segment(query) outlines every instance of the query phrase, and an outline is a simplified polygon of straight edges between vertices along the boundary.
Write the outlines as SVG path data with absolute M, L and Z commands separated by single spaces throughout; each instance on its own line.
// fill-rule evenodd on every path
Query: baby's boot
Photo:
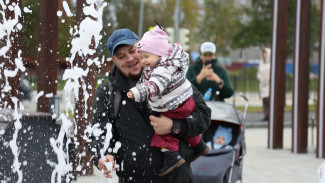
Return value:
M 185 160 L 181 157 L 179 153 L 175 151 L 172 151 L 168 150 L 163 152 L 164 160 L 162 167 L 158 172 L 158 176 L 163 176 L 169 173 L 175 169 L 175 168 L 181 166 L 184 162 L 185 164 Z

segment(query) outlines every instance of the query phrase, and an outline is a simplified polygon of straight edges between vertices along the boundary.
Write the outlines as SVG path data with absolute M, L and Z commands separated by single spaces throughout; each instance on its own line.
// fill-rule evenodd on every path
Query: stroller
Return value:
M 245 141 L 245 130 L 246 126 L 245 121 L 248 105 L 248 99 L 242 94 L 239 95 L 244 98 L 246 102 L 245 105 L 244 113 L 235 109 L 233 105 L 223 102 L 214 102 L 210 101 L 205 103 L 212 109 L 211 120 L 211 124 L 208 130 L 202 135 L 202 139 L 206 142 L 211 142 L 213 145 L 213 136 L 220 125 L 224 127 L 231 128 L 232 139 L 229 144 L 230 148 L 226 148 L 214 149 L 213 146 L 208 154 L 199 158 L 191 164 L 193 175 L 193 183 L 235 183 L 242 182 L 242 176 L 243 158 L 245 154 L 246 150 Z

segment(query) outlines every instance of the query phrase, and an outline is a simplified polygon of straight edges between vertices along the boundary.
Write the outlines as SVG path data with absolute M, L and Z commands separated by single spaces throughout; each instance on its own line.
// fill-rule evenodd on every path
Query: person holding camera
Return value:
M 200 57 L 197 58 L 195 65 L 190 66 L 186 74 L 187 79 L 199 90 L 203 96 L 210 88 L 212 89 L 211 96 L 209 100 L 218 101 L 224 101 L 225 98 L 231 97 L 234 93 L 232 86 L 231 81 L 227 72 L 223 67 L 218 66 L 217 62 L 216 53 L 216 47 L 214 43 L 210 42 L 203 42 L 200 47 Z

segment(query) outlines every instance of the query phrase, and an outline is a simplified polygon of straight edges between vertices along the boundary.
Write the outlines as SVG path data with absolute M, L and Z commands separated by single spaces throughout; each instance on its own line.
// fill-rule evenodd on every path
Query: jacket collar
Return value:
M 125 77 L 119 70 L 116 66 L 117 65 L 113 65 L 113 66 L 108 77 L 108 78 L 112 84 L 112 86 L 116 88 L 125 92 L 129 91 L 130 88 L 134 86 L 133 85 L 135 86 L 135 82 L 136 84 L 137 80 L 130 79 Z

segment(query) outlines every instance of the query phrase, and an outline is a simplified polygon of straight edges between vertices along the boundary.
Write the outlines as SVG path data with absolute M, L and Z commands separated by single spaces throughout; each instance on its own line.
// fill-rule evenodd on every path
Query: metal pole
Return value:
M 287 31 L 288 23 L 288 6 L 289 0 L 274 0 L 273 3 L 273 19 L 272 50 L 271 63 L 270 96 L 270 114 L 268 134 L 268 148 L 272 149 L 283 148 L 283 127 L 284 119 L 285 85 L 285 74 L 286 48 Z
M 309 47 L 310 41 L 310 27 L 311 5 L 311 0 L 296 0 L 296 26 L 295 30 L 294 51 L 295 49 L 294 58 L 294 72 L 293 93 L 292 126 L 292 153 L 307 153 L 308 123 L 308 106 L 309 88 L 304 86 L 309 86 L 309 59 L 310 51 Z
M 319 69 L 318 90 L 318 94 L 317 115 L 317 148 L 317 152 L 316 156 L 319 158 L 324 158 L 325 156 L 325 140 L 324 142 L 325 136 L 324 114 L 325 112 L 325 82 L 325 41 L 325 0 L 322 1 L 321 16 L 321 34 L 319 42 L 320 42 L 319 53 Z
M 176 0 L 175 8 L 174 19 L 174 42 L 178 42 L 179 40 L 179 21 L 180 17 L 179 0 Z
M 49 100 L 45 95 L 52 93 L 55 97 L 57 90 L 57 82 L 58 67 L 59 65 L 57 53 L 58 49 L 58 18 L 57 14 L 58 8 L 58 0 L 54 0 L 48 1 L 39 0 L 39 21 L 38 32 L 39 48 L 41 48 L 38 53 L 38 57 L 37 59 L 39 64 L 37 68 L 37 73 L 38 93 L 44 90 L 44 94 L 38 98 L 37 107 L 37 112 L 50 112 L 49 109 L 50 104 Z
M 139 38 L 143 37 L 142 36 L 143 28 L 143 18 L 144 8 L 144 4 L 143 0 L 140 0 L 140 9 L 139 18 L 138 33 Z

